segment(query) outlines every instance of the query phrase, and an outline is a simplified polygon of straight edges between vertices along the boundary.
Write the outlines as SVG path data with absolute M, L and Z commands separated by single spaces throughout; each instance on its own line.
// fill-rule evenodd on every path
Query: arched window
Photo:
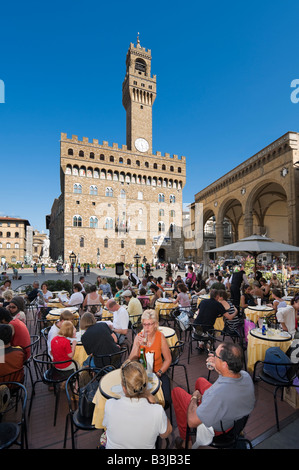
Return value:
M 73 149 L 69 148 L 68 151 L 68 155 L 73 155 Z
M 114 162 L 114 156 L 110 156 L 110 162 Z
M 104 154 L 101 154 L 100 156 L 100 160 L 103 161 L 105 160 L 105 158 Z
M 158 202 L 165 202 L 165 195 L 163 193 L 159 193 L 158 198 Z
M 109 197 L 113 197 L 113 189 L 111 187 L 107 187 L 105 191 L 105 196 Z
M 127 159 L 127 165 L 131 165 L 131 160 L 129 159 Z
M 98 193 L 98 189 L 96 185 L 91 185 L 90 188 L 90 195 L 97 195 Z
M 162 166 L 162 170 L 166 170 L 166 167 L 164 163 Z
M 159 223 L 158 221 L 158 232 L 165 232 L 165 226 L 164 222 L 160 221 Z
M 172 166 L 170 166 L 170 171 L 173 172 L 174 172 L 174 167 Z
M 164 216 L 164 211 L 165 210 L 161 209 L 159 211 L 159 216 Z
M 175 217 L 175 211 L 173 210 L 170 211 L 170 216 L 173 217 Z
M 108 248 L 108 238 L 107 236 L 104 240 L 104 247 L 107 248 Z
M 96 217 L 92 216 L 91 218 L 90 216 L 90 228 L 97 228 L 98 226 L 98 219 Z
M 73 226 L 76 227 L 81 227 L 82 225 L 82 217 L 79 215 L 75 215 L 73 218 Z
M 147 162 L 145 162 L 145 167 L 148 168 L 149 168 L 149 163 Z
M 75 183 L 74 186 L 74 193 L 79 194 L 83 193 L 82 192 L 82 185 L 78 183 Z
M 124 249 L 124 240 L 121 240 L 121 248 Z
M 80 237 L 79 242 L 80 247 L 83 248 L 84 246 L 84 237 Z
M 105 220 L 105 226 L 104 228 L 108 230 L 109 229 L 113 229 L 113 219 L 111 217 L 107 217 Z
M 17 249 L 19 249 L 19 243 L 15 243 L 14 247 Z
M 140 161 L 138 160 L 136 160 L 136 165 L 139 166 L 140 166 Z
M 15 238 L 19 238 L 19 232 L 15 232 Z
M 95 156 L 93 152 L 90 152 L 90 158 L 93 159 L 95 158 Z
M 7 249 L 10 249 L 11 248 L 11 244 L 9 243 L 7 243 L 6 246 Z
M 122 164 L 123 164 L 123 159 L 121 156 L 119 159 L 119 163 Z
M 175 195 L 170 195 L 170 203 L 175 203 L 176 200 Z
M 154 163 L 153 166 L 154 169 L 157 169 L 158 168 L 157 163 Z
M 181 173 L 181 167 L 178 167 L 178 173 Z
M 143 59 L 139 58 L 137 58 L 135 62 L 135 70 L 138 71 L 146 73 L 146 63 Z
M 84 157 L 84 153 L 81 149 L 79 152 L 79 156 L 82 157 Z
M 120 197 L 123 199 L 127 198 L 126 197 L 126 193 L 124 189 L 123 188 L 120 192 Z
M 11 237 L 11 232 L 7 232 L 6 236 L 9 238 Z

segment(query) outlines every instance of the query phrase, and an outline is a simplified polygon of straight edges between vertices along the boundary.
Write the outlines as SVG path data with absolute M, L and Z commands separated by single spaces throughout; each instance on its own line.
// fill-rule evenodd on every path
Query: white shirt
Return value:
M 68 303 L 66 304 L 69 306 L 73 306 L 78 305 L 83 303 L 84 299 L 83 294 L 80 292 L 76 292 L 71 295 L 71 296 Z
M 139 399 L 134 398 L 123 397 L 117 400 L 113 399 L 107 400 L 105 406 L 105 410 L 103 422 L 103 426 L 106 427 L 107 439 L 106 449 L 154 449 L 156 440 L 159 434 L 165 433 L 167 429 L 167 416 L 162 406 L 158 404 L 151 404 L 144 398 Z M 132 424 L 128 427 L 128 423 Z
M 113 328 L 116 329 L 120 329 L 124 330 L 128 329 L 129 321 L 129 317 L 128 312 L 123 306 L 119 306 L 121 307 L 116 311 L 113 312 Z
M 279 323 L 285 323 L 286 326 L 289 333 L 294 337 L 295 331 L 296 333 L 295 320 L 295 310 L 292 306 L 288 306 L 286 307 L 278 308 L 277 313 L 276 311 L 276 316 Z

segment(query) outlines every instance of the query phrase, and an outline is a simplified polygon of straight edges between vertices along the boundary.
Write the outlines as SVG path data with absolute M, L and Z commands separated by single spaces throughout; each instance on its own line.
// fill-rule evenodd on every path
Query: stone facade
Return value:
M 24 263 L 26 252 L 26 227 L 30 225 L 28 220 L 18 218 L 6 217 L 0 217 L 0 253 L 1 263 L 5 262 L 14 264 L 19 261 Z
M 299 246 L 299 220 L 298 216 L 299 178 L 298 168 L 299 162 L 299 133 L 288 132 L 253 156 L 248 159 L 207 187 L 197 193 L 192 208 L 192 228 L 196 234 L 194 212 L 197 203 L 202 220 L 201 231 L 198 237 L 202 243 L 197 243 L 193 239 L 194 245 L 188 254 L 200 261 L 204 258 L 204 252 L 223 245 L 229 242 L 225 232 L 225 221 L 229 221 L 233 241 L 255 234 L 264 234 L 276 241 Z M 212 217 L 215 225 L 215 237 L 208 242 L 203 235 L 205 226 Z M 289 254 L 289 261 L 296 261 L 297 254 Z
M 116 143 L 109 144 L 104 140 L 101 145 L 97 139 L 90 140 L 84 136 L 81 141 L 74 134 L 70 139 L 65 133 L 61 134 L 60 152 L 61 184 L 61 196 L 53 202 L 51 214 L 48 218 L 48 226 L 50 233 L 50 255 L 54 261 L 60 257 L 68 262 L 69 254 L 73 251 L 81 263 L 104 263 L 111 264 L 118 262 L 133 263 L 136 254 L 150 262 L 158 258 L 173 262 L 178 259 L 179 247 L 183 244 L 182 221 L 182 190 L 185 184 L 186 174 L 186 158 L 159 152 L 152 154 L 152 108 L 156 95 L 156 76 L 151 77 L 151 51 L 142 48 L 138 40 L 137 45 L 131 44 L 127 54 L 125 79 L 123 85 L 123 104 L 126 110 L 127 143 L 120 146 Z

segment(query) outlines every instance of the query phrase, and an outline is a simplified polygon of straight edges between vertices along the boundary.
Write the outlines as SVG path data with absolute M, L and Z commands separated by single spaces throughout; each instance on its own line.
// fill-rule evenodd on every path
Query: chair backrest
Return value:
M 0 384 L 2 384 L 4 382 L 14 382 L 23 383 L 24 379 L 24 368 L 20 368 L 7 374 L 0 376 Z
M 44 375 L 47 371 L 51 369 L 55 371 L 57 371 L 57 368 L 54 366 L 60 364 L 65 364 L 71 362 L 74 364 L 74 369 L 78 371 L 78 367 L 76 362 L 72 359 L 71 359 L 64 361 L 53 361 L 47 352 L 44 352 L 33 356 L 33 361 L 35 369 L 37 379 L 41 381 L 45 380 L 44 379 Z M 63 371 L 63 369 L 59 370 L 58 371 L 58 373 Z
M 138 298 L 138 299 L 140 302 L 142 306 L 143 310 L 148 309 L 150 304 L 150 299 L 148 298 Z
M 169 347 L 171 353 L 172 359 L 171 366 L 178 364 L 180 358 L 183 353 L 185 343 L 183 343 L 185 342 L 180 340 L 176 342 L 174 346 Z
M 102 308 L 102 304 L 92 304 L 90 305 L 86 305 L 86 312 L 93 313 L 91 314 L 96 314 L 100 312 Z
M 22 349 L 26 352 L 30 347 L 30 356 L 27 360 L 27 361 L 33 357 L 37 352 L 38 348 L 38 344 L 40 340 L 40 336 L 38 335 L 30 335 L 30 344 Z
M 119 349 L 121 350 L 110 354 L 102 355 L 93 354 L 95 361 L 96 362 L 101 364 L 100 367 L 112 366 L 116 368 L 120 367 L 124 359 L 125 354 L 127 353 L 127 349 Z
M 17 381 L 12 380 L 8 380 L 0 383 L 0 421 L 2 420 L 2 416 L 7 413 L 14 409 L 17 411 L 17 405 L 20 401 L 22 405 L 22 413 L 21 420 L 24 420 L 27 401 L 27 396 L 28 396 L 26 387 L 21 383 Z M 19 422 L 19 413 L 17 413 L 17 418 Z M 10 417 L 11 420 L 11 414 Z

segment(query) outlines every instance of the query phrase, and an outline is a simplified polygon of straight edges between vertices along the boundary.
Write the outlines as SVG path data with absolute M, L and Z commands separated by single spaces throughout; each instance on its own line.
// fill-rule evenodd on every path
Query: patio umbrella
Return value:
M 299 252 L 299 247 L 282 243 L 276 242 L 271 239 L 267 237 L 254 234 L 254 235 L 241 239 L 237 242 L 213 249 L 207 252 L 222 252 L 226 251 L 243 252 L 247 253 L 253 256 L 255 261 L 255 271 L 256 273 L 257 257 L 262 253 L 272 253 L 279 252 L 283 253 L 292 252 Z

